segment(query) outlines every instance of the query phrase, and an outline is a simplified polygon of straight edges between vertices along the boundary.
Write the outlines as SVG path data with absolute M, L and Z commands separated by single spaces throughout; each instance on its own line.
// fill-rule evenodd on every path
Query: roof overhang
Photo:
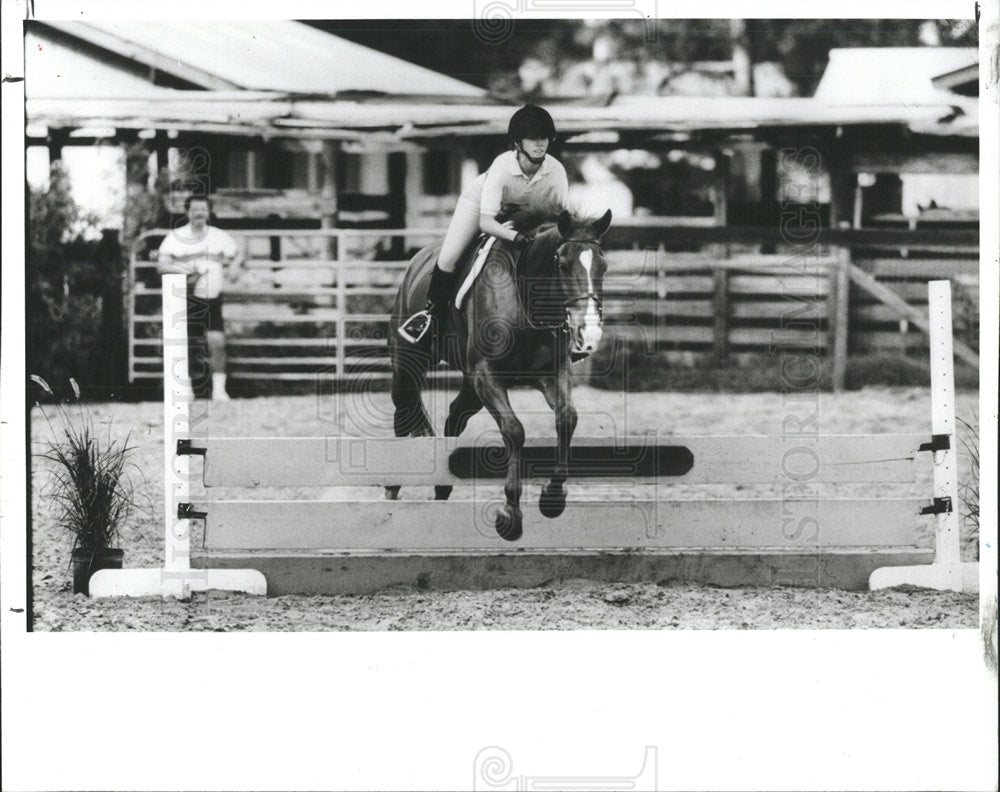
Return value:
M 270 92 L 171 91 L 165 96 L 29 99 L 26 104 L 28 123 L 59 129 L 90 127 L 169 130 L 248 136 L 331 139 L 383 138 L 388 141 L 422 141 L 445 137 L 503 136 L 513 107 L 506 103 L 484 103 L 439 97 L 381 96 L 361 100 Z M 904 105 L 900 104 L 859 105 L 835 104 L 811 98 L 770 99 L 737 97 L 725 98 L 649 97 L 631 96 L 600 103 L 547 102 L 562 137 L 604 131 L 639 132 L 668 136 L 707 131 L 744 133 L 767 129 L 866 126 L 897 126 L 919 134 L 966 137 L 978 137 L 978 104 L 968 101 L 951 104 Z
M 958 92 L 974 88 L 978 91 L 979 71 L 979 64 L 977 63 L 931 78 L 935 88 Z

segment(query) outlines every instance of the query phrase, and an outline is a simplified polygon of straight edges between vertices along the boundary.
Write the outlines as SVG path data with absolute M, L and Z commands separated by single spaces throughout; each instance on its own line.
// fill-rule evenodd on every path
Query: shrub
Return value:
M 968 541 L 973 547 L 977 561 L 979 557 L 979 466 L 978 420 L 973 418 L 974 423 L 970 423 L 961 418 L 957 418 L 960 425 L 959 436 L 959 442 L 969 458 L 969 471 L 967 479 L 960 483 L 959 492 L 959 497 L 962 503 L 961 515 L 968 533 Z
M 79 412 L 78 420 L 73 422 L 63 404 L 56 400 L 58 422 L 54 424 L 43 408 L 43 413 L 52 435 L 42 456 L 52 467 L 52 478 L 47 492 L 59 504 L 61 524 L 73 534 L 73 552 L 79 550 L 92 554 L 118 545 L 120 531 L 129 517 L 133 504 L 133 488 L 126 470 L 134 447 L 128 444 L 128 437 L 123 441 L 112 439 L 110 426 L 106 441 L 96 435 L 92 419 L 80 402 L 80 390 L 75 380 L 70 379 Z M 34 375 L 30 378 L 50 396 L 55 394 L 43 378 Z

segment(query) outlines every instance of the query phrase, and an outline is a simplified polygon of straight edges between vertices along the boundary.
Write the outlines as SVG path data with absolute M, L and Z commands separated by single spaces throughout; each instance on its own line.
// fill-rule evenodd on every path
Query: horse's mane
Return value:
M 524 232 L 536 230 L 541 231 L 556 224 L 563 210 L 558 204 L 550 203 L 523 205 L 511 212 L 501 211 L 497 218 L 500 222 L 511 221 L 515 230 L 519 232 Z M 570 210 L 574 229 L 586 227 L 593 219 L 584 217 Z

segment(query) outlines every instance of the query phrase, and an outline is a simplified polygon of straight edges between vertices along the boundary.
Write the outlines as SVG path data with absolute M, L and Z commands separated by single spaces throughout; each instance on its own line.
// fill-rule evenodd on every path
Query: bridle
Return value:
M 599 318 L 603 321 L 603 298 L 594 291 L 588 291 L 564 300 L 559 304 L 563 311 L 563 318 L 561 322 L 552 324 L 544 323 L 537 323 L 532 320 L 530 313 L 522 303 L 521 310 L 529 327 L 535 330 L 544 330 L 559 334 L 569 335 L 570 330 L 569 323 L 570 317 L 569 308 L 585 300 L 594 300 L 597 308 Z M 584 240 L 564 239 L 557 247 L 552 256 L 552 264 L 558 267 L 561 263 L 559 259 L 559 252 L 562 247 L 571 242 L 580 242 Z M 517 290 L 519 302 L 521 301 L 520 290 Z

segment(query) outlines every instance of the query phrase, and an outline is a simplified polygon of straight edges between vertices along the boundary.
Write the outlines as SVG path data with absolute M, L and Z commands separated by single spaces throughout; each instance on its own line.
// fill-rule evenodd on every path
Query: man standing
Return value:
M 238 250 L 235 240 L 223 230 L 209 225 L 210 205 L 207 197 L 189 196 L 185 202 L 188 223 L 170 232 L 159 247 L 158 269 L 161 274 L 178 273 L 187 275 L 189 337 L 200 338 L 202 329 L 207 340 L 209 365 L 212 376 L 212 398 L 216 401 L 228 400 L 226 389 L 226 360 L 222 313 L 222 291 L 225 266 L 234 264 L 237 260 Z

